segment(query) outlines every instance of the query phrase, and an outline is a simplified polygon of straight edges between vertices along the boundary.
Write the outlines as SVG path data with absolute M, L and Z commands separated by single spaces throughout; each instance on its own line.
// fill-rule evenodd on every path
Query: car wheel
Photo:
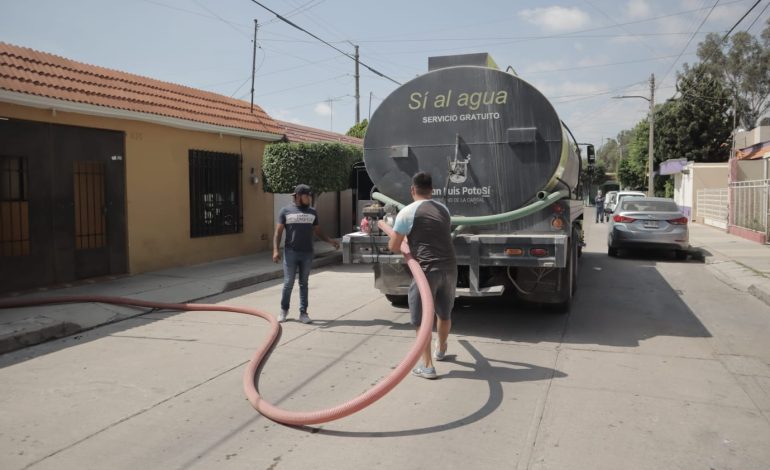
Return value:
M 676 250 L 675 255 L 677 260 L 682 261 L 683 261 L 687 260 L 689 253 L 685 250 Z
M 617 257 L 618 255 L 618 249 L 614 247 L 608 246 L 608 251 L 607 249 L 608 256 L 613 257 Z

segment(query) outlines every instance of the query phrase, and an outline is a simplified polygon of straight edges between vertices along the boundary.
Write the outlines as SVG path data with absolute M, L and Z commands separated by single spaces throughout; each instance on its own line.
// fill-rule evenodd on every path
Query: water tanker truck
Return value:
M 405 304 L 411 278 L 401 255 L 388 251 L 388 237 L 376 227 L 379 218 L 392 224 L 399 209 L 412 202 L 410 193 L 411 177 L 420 170 L 430 173 L 433 179 L 433 198 L 445 204 L 452 214 L 453 236 L 458 266 L 457 296 L 476 297 L 510 295 L 524 300 L 568 309 L 575 290 L 582 239 L 583 210 L 580 147 L 547 99 L 537 89 L 514 74 L 499 70 L 486 53 L 429 58 L 429 72 L 399 87 L 385 99 L 372 116 L 364 141 L 364 164 L 374 185 L 371 204 L 363 209 L 362 231 L 343 236 L 343 259 L 345 263 L 372 263 L 376 285 L 393 304 Z M 589 162 L 593 161 L 593 146 L 587 148 Z

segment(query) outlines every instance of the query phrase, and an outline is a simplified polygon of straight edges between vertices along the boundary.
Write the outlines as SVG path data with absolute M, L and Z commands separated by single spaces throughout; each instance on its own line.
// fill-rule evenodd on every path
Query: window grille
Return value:
M 192 238 L 226 234 L 239 233 L 243 231 L 243 223 L 241 197 L 242 156 L 235 154 L 197 150 L 189 150 L 190 213 L 190 233 Z
M 29 206 L 28 193 L 28 163 L 25 157 L 14 157 L 0 156 L 0 257 L 25 256 L 30 254 Z
M 98 161 L 74 161 L 73 183 L 75 218 L 75 250 L 94 249 L 103 248 L 107 242 L 105 190 L 105 164 Z

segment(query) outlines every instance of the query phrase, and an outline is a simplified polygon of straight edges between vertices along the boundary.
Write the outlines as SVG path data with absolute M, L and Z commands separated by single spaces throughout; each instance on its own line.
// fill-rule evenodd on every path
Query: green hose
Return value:
M 464 226 L 490 225 L 508 222 L 530 215 L 549 206 L 563 198 L 569 196 L 569 190 L 564 189 L 551 193 L 542 192 L 538 194 L 539 200 L 519 209 L 499 214 L 469 217 L 465 216 L 457 216 L 451 217 L 452 225 L 459 225 L 453 233 L 455 234 L 461 230 Z M 401 210 L 406 206 L 398 202 L 379 192 L 375 192 L 372 196 L 375 199 L 386 204 L 392 204 L 396 206 Z

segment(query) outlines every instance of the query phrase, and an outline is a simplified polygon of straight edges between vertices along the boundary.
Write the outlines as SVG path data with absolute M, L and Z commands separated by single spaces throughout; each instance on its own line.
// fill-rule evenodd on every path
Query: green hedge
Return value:
M 350 188 L 350 176 L 352 165 L 358 161 L 362 160 L 363 154 L 362 149 L 356 146 L 337 143 L 279 143 L 268 145 L 264 152 L 263 171 L 264 191 L 274 193 L 292 193 L 296 185 L 301 183 L 310 185 L 316 194 L 340 191 Z

